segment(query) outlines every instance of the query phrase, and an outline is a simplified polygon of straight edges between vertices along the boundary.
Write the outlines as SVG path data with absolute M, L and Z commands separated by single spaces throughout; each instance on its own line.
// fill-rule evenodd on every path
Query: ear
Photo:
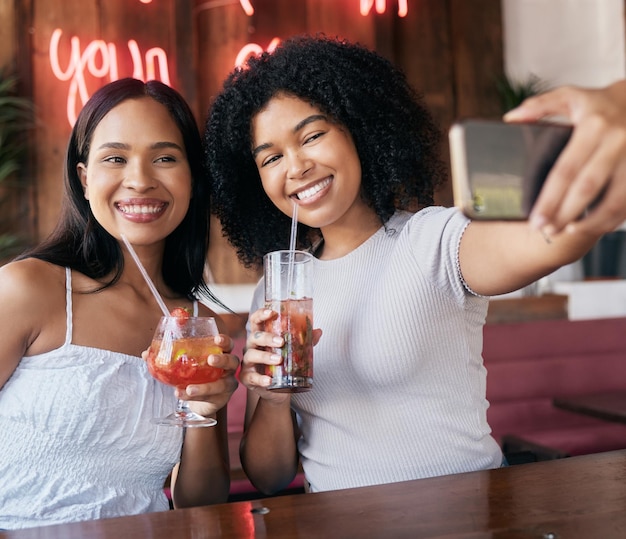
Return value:
M 87 169 L 84 163 L 80 162 L 82 163 L 78 163 L 76 167 L 77 173 L 83 188 L 85 199 L 89 200 L 87 180 Z

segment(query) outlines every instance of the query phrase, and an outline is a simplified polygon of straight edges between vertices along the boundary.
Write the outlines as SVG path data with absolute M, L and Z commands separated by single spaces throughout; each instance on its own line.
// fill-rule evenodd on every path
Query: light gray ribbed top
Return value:
M 414 214 L 398 212 L 382 228 L 358 248 L 342 258 L 328 261 L 315 259 L 314 292 L 314 327 L 323 329 L 323 336 L 314 350 L 314 389 L 291 397 L 303 432 L 299 445 L 304 471 L 313 492 L 391 482 L 498 467 L 503 457 L 486 421 L 486 373 L 481 356 L 483 327 L 489 300 L 470 293 L 464 285 L 458 267 L 458 244 L 468 222 L 456 209 L 431 207 Z M 262 304 L 262 282 L 255 292 L 254 306 Z

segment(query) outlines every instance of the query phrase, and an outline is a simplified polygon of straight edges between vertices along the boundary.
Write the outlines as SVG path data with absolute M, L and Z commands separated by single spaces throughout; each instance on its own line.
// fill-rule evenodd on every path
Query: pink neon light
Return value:
M 261 54 L 263 52 L 263 48 L 259 45 L 255 43 L 249 43 L 242 48 L 238 54 L 235 61 L 235 66 L 240 67 L 244 64 L 248 57 L 255 55 Z M 273 38 L 267 48 L 267 52 L 273 52 L 280 42 L 280 38 Z
M 55 77 L 61 81 L 70 81 L 67 103 L 67 117 L 71 127 L 76 122 L 78 97 L 81 100 L 81 108 L 90 97 L 87 88 L 84 75 L 85 71 L 97 78 L 107 78 L 111 81 L 119 79 L 116 45 L 102 40 L 92 40 L 81 54 L 80 39 L 74 35 L 70 40 L 70 59 L 65 70 L 61 68 L 59 60 L 59 44 L 62 33 L 62 29 L 55 29 L 52 34 L 50 42 L 49 55 L 51 69 Z M 144 55 L 146 71 L 144 75 L 144 66 L 139 46 L 135 40 L 129 40 L 127 44 L 133 64 L 133 77 L 143 80 L 160 80 L 166 84 L 170 85 L 168 62 L 166 52 L 159 48 L 149 49 Z M 157 78 L 157 65 L 159 74 Z
M 386 0 L 360 0 L 360 15 L 366 16 L 370 13 L 371 9 L 375 6 L 376 12 L 380 14 L 384 13 L 386 9 Z M 398 0 L 398 16 L 403 17 L 408 14 L 408 0 Z
M 241 6 L 246 14 L 246 15 L 250 16 L 254 14 L 254 9 L 249 0 L 240 0 L 240 2 Z

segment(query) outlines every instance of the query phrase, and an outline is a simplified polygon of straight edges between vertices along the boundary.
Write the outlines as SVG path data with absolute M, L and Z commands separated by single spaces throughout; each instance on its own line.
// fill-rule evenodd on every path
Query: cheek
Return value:
M 265 192 L 275 206 L 284 211 L 283 206 L 285 205 L 284 188 L 284 184 L 276 179 L 270 174 L 264 173 L 266 174 L 261 175 L 261 180 L 262 186 Z

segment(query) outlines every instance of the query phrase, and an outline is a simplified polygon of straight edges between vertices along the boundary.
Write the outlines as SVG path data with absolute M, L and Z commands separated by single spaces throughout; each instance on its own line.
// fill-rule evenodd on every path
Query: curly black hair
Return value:
M 278 210 L 264 192 L 257 167 L 252 157 L 251 120 L 277 94 L 295 95 L 318 108 L 351 133 L 361 162 L 361 195 L 385 224 L 397 209 L 409 209 L 433 204 L 434 192 L 446 179 L 445 168 L 440 158 L 441 133 L 418 93 L 409 85 L 403 72 L 382 56 L 358 44 L 322 35 L 310 36 L 295 36 L 284 41 L 273 52 L 251 57 L 245 66 L 231 72 L 210 108 L 205 131 L 205 154 L 207 167 L 212 178 L 212 210 L 220 220 L 226 237 L 235 248 L 242 263 L 248 267 L 261 265 L 264 253 L 286 248 L 290 235 L 290 217 Z M 319 231 L 301 224 L 298 228 L 298 248 L 309 248 L 320 235 Z

